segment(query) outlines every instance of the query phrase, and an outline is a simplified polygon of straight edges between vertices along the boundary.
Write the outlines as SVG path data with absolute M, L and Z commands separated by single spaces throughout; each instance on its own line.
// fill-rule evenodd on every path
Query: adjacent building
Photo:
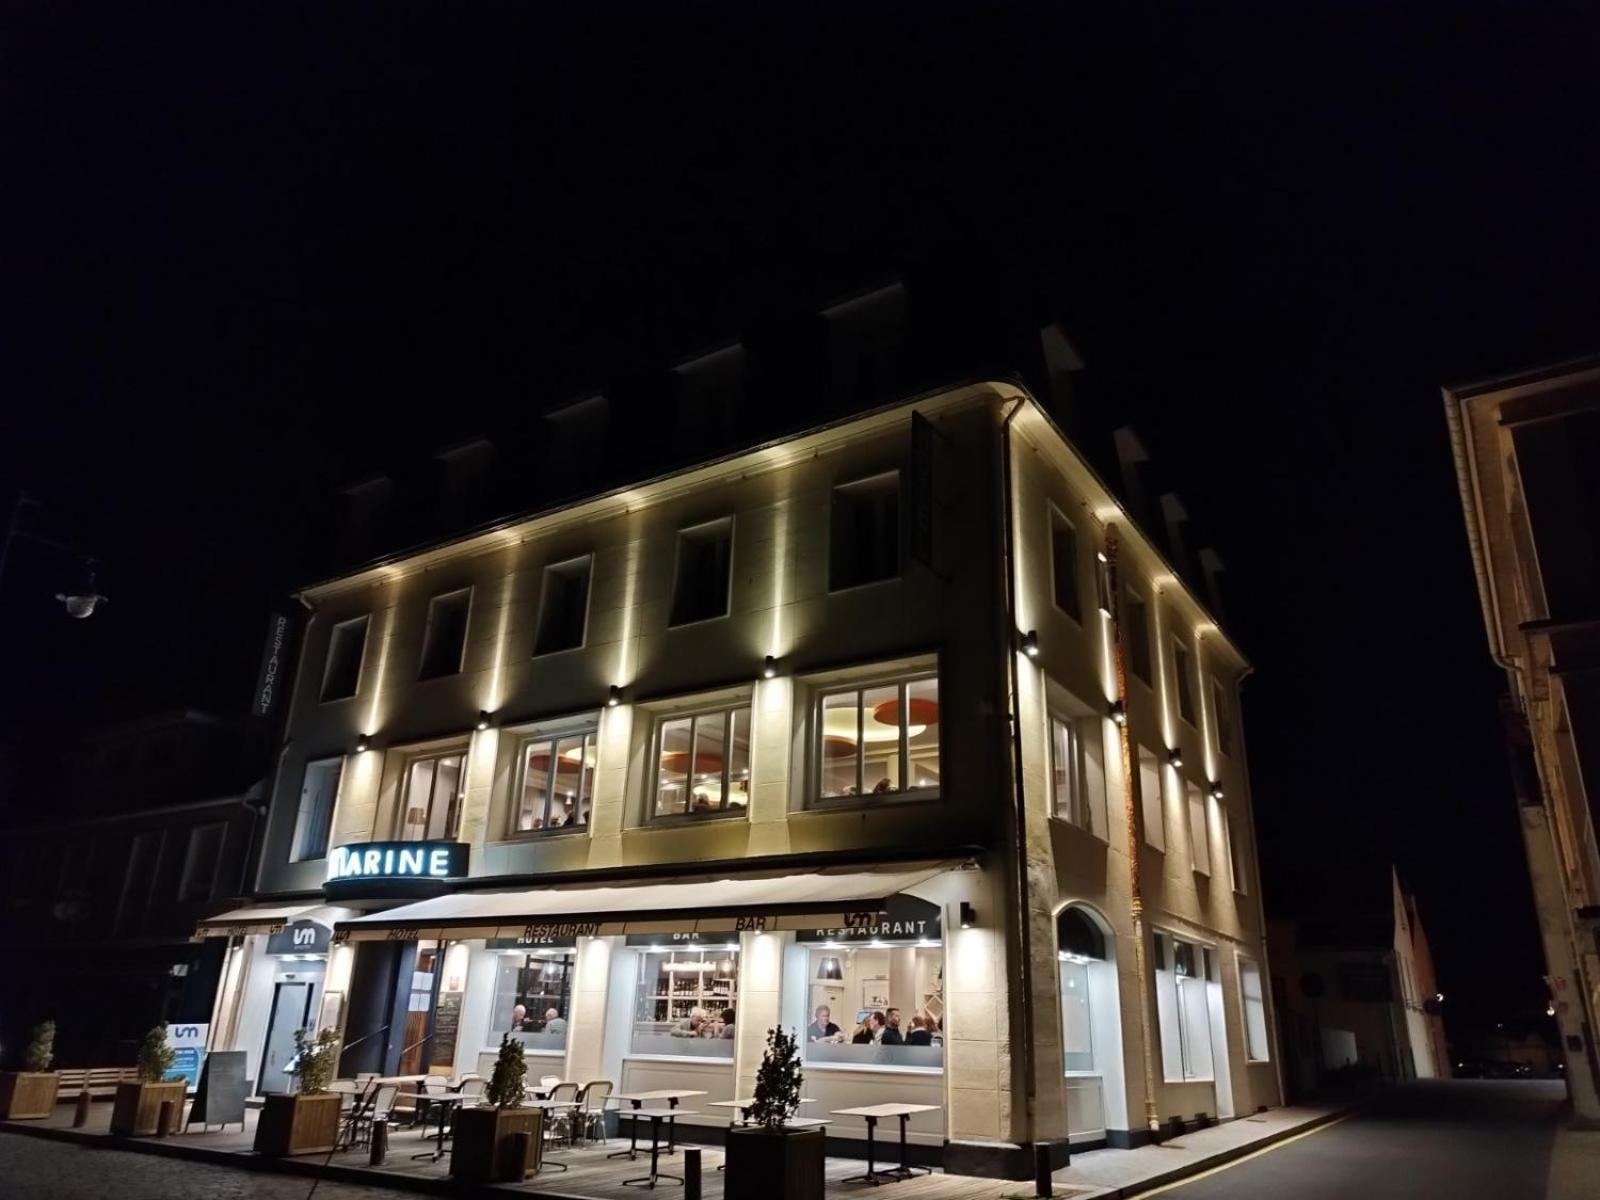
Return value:
M 256 733 L 249 725 L 190 710 L 175 710 L 89 732 L 61 760 L 36 754 L 11 782 L 21 802 L 7 808 L 30 816 L 0 831 L 0 947 L 9 968 L 0 975 L 0 1015 L 8 1043 L 18 1044 L 31 1024 L 48 1019 L 57 1022 L 56 1057 L 67 1066 L 127 1065 L 144 1033 L 160 1021 L 197 1025 L 209 1021 L 222 957 L 218 943 L 193 941 L 195 922 L 222 901 L 252 889 L 258 833 L 267 800 L 252 750 Z
M 960 1171 L 1027 1177 L 1037 1146 L 1141 1145 L 1176 1120 L 1230 1118 L 1281 1102 L 1238 686 L 1249 666 L 1216 621 L 1022 381 L 1005 376 L 948 382 L 818 425 L 467 530 L 323 579 L 298 593 L 308 614 L 254 903 L 212 916 L 199 933 L 226 949 L 212 1044 L 246 1051 L 255 1088 L 277 1090 L 294 1027 L 316 1024 L 344 1031 L 343 1071 L 482 1072 L 505 1036 L 521 1041 L 533 1076 L 614 1080 L 620 1090 L 691 1086 L 711 1101 L 750 1094 L 769 1026 L 801 1030 L 808 1092 L 820 1110 L 898 1099 L 936 1106 L 910 1123 L 918 1152 Z M 690 1117 L 691 1133 L 714 1139 L 726 1121 Z M 719 366 L 703 395 L 726 401 Z M 865 1136 L 838 1121 L 829 1136 Z
M 1508 675 L 1507 738 L 1555 1017 L 1565 1052 L 1569 1089 L 1576 1116 L 1584 1122 L 1600 1122 L 1595 1024 L 1600 1008 L 1600 865 L 1595 830 L 1600 789 L 1600 484 L 1600 360 L 1589 359 L 1443 390 L 1471 552 L 1492 656 Z
M 1442 1015 L 1442 999 L 1415 897 L 1403 890 L 1397 871 L 1385 870 L 1379 912 L 1369 912 L 1356 885 L 1346 888 L 1336 917 L 1273 918 L 1269 923 L 1269 941 L 1287 1095 L 1298 1100 L 1352 1085 L 1401 1082 L 1421 1078 L 1448 1078 L 1452 1074 Z

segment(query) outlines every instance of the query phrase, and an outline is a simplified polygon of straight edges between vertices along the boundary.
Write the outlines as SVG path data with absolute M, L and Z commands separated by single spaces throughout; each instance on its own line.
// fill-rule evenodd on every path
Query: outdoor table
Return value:
M 929 1168 L 911 1167 L 907 1160 L 907 1123 L 910 1116 L 925 1112 L 938 1111 L 938 1106 L 922 1104 L 888 1103 L 833 1111 L 831 1115 L 861 1117 L 866 1121 L 868 1148 L 868 1167 L 865 1174 L 848 1178 L 841 1182 L 864 1182 L 875 1185 L 880 1184 L 885 1177 L 909 1178 L 919 1170 L 930 1174 Z M 878 1119 L 898 1117 L 900 1121 L 900 1166 L 880 1172 L 875 1169 L 875 1127 Z
M 445 1139 L 446 1121 L 444 1112 L 439 1112 L 438 1119 L 437 1144 L 434 1151 L 412 1155 L 413 1159 L 427 1159 L 436 1162 L 445 1156 Z M 470 1098 L 457 1093 L 426 1096 L 428 1103 L 446 1108 L 458 1105 Z
M 614 1094 L 617 1100 L 630 1102 L 632 1114 L 643 1115 L 642 1105 L 649 1101 L 666 1100 L 669 1107 L 675 1109 L 682 1098 L 702 1096 L 706 1094 L 703 1090 L 658 1089 L 627 1094 Z M 637 1117 L 631 1122 L 630 1150 L 611 1153 L 608 1158 L 628 1157 L 631 1161 L 636 1157 Z M 669 1145 L 666 1151 L 669 1155 L 675 1153 L 675 1121 L 669 1125 Z
M 573 1109 L 579 1107 L 579 1102 L 575 1100 L 561 1101 L 546 1099 L 538 1099 L 529 1102 L 526 1107 L 535 1108 L 550 1113 L 566 1109 Z M 558 1162 L 546 1162 L 545 1156 L 546 1150 L 542 1146 L 539 1158 L 541 1168 L 547 1165 L 564 1172 L 568 1170 L 570 1164 Z
M 634 1107 L 635 1124 L 640 1116 L 651 1120 L 651 1142 L 650 1171 L 647 1176 L 622 1181 L 625 1186 L 643 1186 L 653 1189 L 661 1178 L 682 1184 L 683 1178 L 659 1172 L 658 1165 L 661 1148 L 659 1144 L 659 1130 L 663 1119 L 669 1122 L 669 1133 L 675 1126 L 675 1117 L 679 1115 L 698 1115 L 692 1111 L 678 1109 L 675 1102 L 668 1107 L 646 1108 Z

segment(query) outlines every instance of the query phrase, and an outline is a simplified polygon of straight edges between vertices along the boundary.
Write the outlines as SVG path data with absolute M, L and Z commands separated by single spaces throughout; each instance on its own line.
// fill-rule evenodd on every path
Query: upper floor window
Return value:
M 320 698 L 324 702 L 349 698 L 355 695 L 359 681 L 370 618 L 365 615 L 335 624 L 331 629 Z
M 592 728 L 561 735 L 542 735 L 531 737 L 523 744 L 520 754 L 520 777 L 512 826 L 513 834 L 586 827 L 591 806 L 596 756 L 596 733 Z
M 1081 608 L 1077 534 L 1073 526 L 1059 511 L 1052 507 L 1050 511 L 1050 529 L 1053 596 L 1056 607 L 1077 621 L 1081 621 Z
M 182 869 L 177 897 L 179 901 L 210 900 L 213 895 L 227 825 L 221 822 L 193 827 L 190 832 Z
M 1123 627 L 1126 640 L 1128 669 L 1136 678 L 1148 685 L 1152 680 L 1151 646 L 1149 632 L 1149 611 L 1144 598 L 1129 590 L 1126 594 L 1125 617 Z
M 1228 811 L 1225 806 L 1219 805 L 1218 810 L 1219 829 L 1225 846 L 1229 864 L 1231 886 L 1236 893 L 1249 894 L 1246 857 L 1242 851 L 1242 840 L 1235 837 Z
M 940 719 L 938 679 L 931 674 L 824 692 L 817 701 L 816 738 L 820 799 L 892 794 L 937 789 L 940 784 Z
M 1073 719 L 1052 714 L 1050 721 L 1052 799 L 1055 815 L 1103 839 L 1108 838 L 1103 730 L 1101 719 L 1093 716 Z
M 1138 751 L 1138 761 L 1142 810 L 1146 843 L 1158 850 L 1165 851 L 1165 830 L 1162 782 L 1163 767 L 1153 752 L 1141 747 Z
M 164 835 L 158 829 L 137 834 L 133 840 L 112 929 L 117 936 L 136 934 L 142 927 L 161 853 Z
M 457 834 L 463 777 L 464 756 L 459 750 L 446 753 L 414 757 L 408 762 L 405 770 L 398 836 L 401 840 L 450 840 Z
M 1211 684 L 1213 713 L 1216 735 L 1217 747 L 1220 752 L 1232 756 L 1234 743 L 1233 722 L 1227 692 L 1220 680 L 1213 678 Z
M 1192 867 L 1195 872 L 1209 876 L 1211 872 L 1210 845 L 1205 796 L 1197 785 L 1190 782 L 1187 786 L 1187 801 Z
M 290 861 L 297 862 L 320 859 L 326 855 L 335 803 L 342 773 L 343 758 L 332 758 L 307 763 L 291 844 Z
M 1195 706 L 1194 702 L 1192 657 L 1187 647 L 1181 640 L 1174 638 L 1172 643 L 1174 684 L 1176 691 L 1177 705 L 1180 717 L 1191 726 L 1195 724 Z
M 830 537 L 830 589 L 835 591 L 897 577 L 900 573 L 899 492 L 899 472 L 892 471 L 869 478 L 837 486 L 833 489 Z
M 1247 1058 L 1249 1062 L 1267 1062 L 1270 1056 L 1262 980 L 1259 966 L 1253 960 L 1239 958 L 1239 969 Z
M 656 733 L 656 773 L 653 809 L 654 817 L 732 815 L 746 812 L 750 793 L 749 745 L 751 709 L 745 704 L 687 715 L 675 715 L 659 720 Z
M 733 532 L 732 518 L 728 517 L 679 531 L 677 546 L 677 568 L 670 624 L 676 626 L 726 616 L 729 610 L 729 589 Z
M 543 572 L 538 620 L 534 649 L 534 655 L 542 655 L 581 647 L 584 643 L 592 567 L 592 555 L 586 555 L 561 563 L 547 566 Z
M 465 588 L 434 597 L 429 604 L 419 678 L 426 680 L 456 674 L 461 668 L 472 590 Z

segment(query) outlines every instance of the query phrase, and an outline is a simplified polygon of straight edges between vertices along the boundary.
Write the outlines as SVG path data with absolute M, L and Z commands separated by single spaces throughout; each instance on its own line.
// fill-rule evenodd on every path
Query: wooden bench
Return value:
M 94 1099 L 113 1099 L 119 1083 L 139 1081 L 137 1069 L 132 1067 L 107 1067 L 66 1069 L 59 1070 L 58 1102 L 74 1102 L 78 1095 L 86 1091 Z

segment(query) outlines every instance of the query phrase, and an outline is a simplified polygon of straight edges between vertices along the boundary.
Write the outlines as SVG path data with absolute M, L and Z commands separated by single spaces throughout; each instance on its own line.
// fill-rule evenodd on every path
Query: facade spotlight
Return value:
M 370 748 L 370 741 L 369 736 L 365 734 L 360 734 L 355 743 L 355 750 L 358 754 L 367 752 Z
M 1104 564 L 1108 562 L 1107 555 L 1102 551 L 1096 551 L 1096 558 L 1099 563 Z
M 1224 796 L 1224 789 L 1221 781 L 1213 781 L 1210 786 L 1210 795 L 1213 800 L 1221 801 Z
M 776 676 L 777 672 L 777 661 L 775 656 L 769 654 L 765 657 L 762 672 L 762 678 L 770 680 Z
M 1031 659 L 1037 659 L 1040 651 L 1037 631 L 1031 630 L 1025 633 L 1021 640 L 1021 647 L 1026 655 Z
M 486 710 L 480 710 L 476 725 L 477 731 L 483 731 L 489 728 L 491 721 L 491 714 Z
M 623 690 L 620 685 L 613 685 L 610 686 L 607 702 L 607 707 L 615 707 L 621 704 L 623 696 Z
M 969 901 L 960 901 L 959 906 L 959 924 L 962 929 L 969 929 L 974 927 L 976 923 L 976 912 L 974 907 Z
M 1125 726 L 1127 722 L 1127 715 L 1125 705 L 1120 699 L 1111 704 L 1109 714 L 1114 722 L 1119 726 Z
M 1174 770 L 1181 770 L 1183 765 L 1183 760 L 1181 748 L 1171 748 L 1168 754 L 1168 763 Z

